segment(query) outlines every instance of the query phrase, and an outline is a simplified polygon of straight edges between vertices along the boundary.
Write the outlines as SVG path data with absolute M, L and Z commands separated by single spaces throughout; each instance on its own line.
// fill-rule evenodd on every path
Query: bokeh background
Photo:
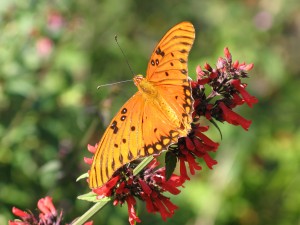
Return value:
M 0 224 L 7 224 L 7 220 L 14 218 L 11 212 L 12 206 L 35 211 L 37 199 L 48 195 L 52 196 L 57 207 L 64 209 L 66 223 L 84 213 L 91 205 L 85 202 L 77 200 L 76 196 L 88 192 L 85 181 L 76 183 L 75 179 L 89 168 L 83 163 L 83 157 L 88 155 L 86 145 L 96 143 L 113 115 L 136 90 L 132 82 L 96 90 L 97 85 L 131 79 L 132 75 L 127 66 L 123 57 L 114 40 L 115 33 L 135 73 L 145 73 L 149 57 L 155 45 L 166 31 L 179 22 L 187 20 L 194 24 L 197 32 L 195 43 L 189 58 L 189 75 L 195 79 L 195 67 L 206 62 L 214 65 L 218 57 L 223 55 L 223 48 L 228 46 L 235 59 L 256 64 L 250 75 L 248 90 L 260 100 L 252 109 L 243 106 L 238 112 L 253 122 L 249 131 L 226 124 L 220 124 L 223 135 L 222 141 L 215 130 L 211 128 L 211 138 L 222 143 L 214 157 L 219 163 L 211 170 L 207 169 L 203 161 L 203 170 L 186 183 L 180 195 L 171 198 L 180 208 L 171 219 L 164 223 L 158 215 L 147 214 L 143 204 L 139 204 L 139 215 L 143 224 L 176 224 L 198 225 L 231 224 L 253 225 L 278 224 L 283 225 L 300 224 L 300 112 L 300 4 L 298 0 L 266 0 L 162 1 L 99 0 L 77 1 L 66 0 L 38 1 L 0 0 L 0 220 Z M 94 217 L 95 224 L 128 224 L 127 207 L 113 207 L 109 205 Z

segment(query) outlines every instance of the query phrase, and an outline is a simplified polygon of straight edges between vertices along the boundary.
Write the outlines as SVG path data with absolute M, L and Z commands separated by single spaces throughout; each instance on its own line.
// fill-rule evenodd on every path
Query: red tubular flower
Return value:
M 87 222 L 83 225 L 93 225 L 93 221 L 89 221 L 90 222 Z
M 84 157 L 84 162 L 89 165 L 91 165 L 93 161 L 93 159 L 91 158 Z
M 30 218 L 31 216 L 32 215 L 15 207 L 12 208 L 12 213 L 17 216 L 24 220 L 26 220 Z
M 205 74 L 201 67 L 201 66 L 198 65 L 196 69 L 197 77 L 197 79 L 201 79 Z
M 127 204 L 128 206 L 129 222 L 132 225 L 136 224 L 134 223 L 137 222 L 141 222 L 141 221 L 136 214 L 134 207 L 136 203 L 136 201 L 133 196 L 128 196 L 126 199 Z
M 90 152 L 94 154 L 95 154 L 95 153 L 97 149 L 98 144 L 95 145 L 95 146 L 88 144 L 87 148 L 89 152 Z
M 226 64 L 226 60 L 221 57 L 219 57 L 219 58 L 216 65 L 218 70 L 219 70 L 224 68 Z
M 162 198 L 157 197 L 159 198 L 155 198 L 155 201 L 153 203 L 156 207 L 157 208 L 159 213 L 160 213 L 163 220 L 166 221 L 166 218 L 171 217 L 174 213 L 174 211 L 171 211 L 167 208 L 166 207 L 163 203 L 161 199 Z
M 191 151 L 195 149 L 195 146 L 191 139 L 188 137 L 185 138 L 186 147 L 190 150 L 191 150 Z
M 190 180 L 189 175 L 188 177 L 185 163 L 185 159 L 182 157 L 179 158 L 180 166 L 180 174 L 182 181 L 189 180 Z
M 21 210 L 15 207 L 13 207 L 12 211 L 14 215 L 20 217 L 21 221 L 19 220 L 9 221 L 9 225 L 61 225 L 62 223 L 62 217 L 63 215 L 61 211 L 58 215 L 56 208 L 53 204 L 52 199 L 52 198 L 48 196 L 44 197 L 46 198 L 42 198 L 38 201 L 37 205 L 40 212 L 38 217 L 34 215 L 30 212 L 29 213 Z M 93 223 L 91 220 L 90 222 L 86 222 L 85 225 L 92 225 Z
M 94 193 L 96 193 L 99 199 L 110 196 L 112 194 L 111 190 L 115 187 L 120 178 L 120 176 L 116 176 L 114 177 L 107 182 L 106 184 L 101 187 L 94 189 L 93 190 Z
M 212 67 L 207 63 L 205 63 L 204 68 L 210 72 L 212 71 Z
M 251 64 L 240 66 L 240 69 L 245 71 L 249 71 L 253 69 L 254 65 L 252 62 Z
M 177 208 L 178 210 L 178 206 L 174 205 L 170 200 L 170 199 L 164 196 L 161 196 L 161 199 L 164 204 L 173 215 L 174 213 L 174 212 Z
M 140 179 L 139 178 L 139 182 L 141 186 L 141 187 L 146 194 L 149 195 L 153 192 L 152 191 L 151 189 L 144 180 Z
M 217 161 L 213 159 L 212 159 L 210 155 L 206 153 L 207 154 L 205 154 L 202 156 L 207 166 L 211 169 L 213 169 L 213 166 L 217 164 Z
M 30 225 L 30 224 L 25 222 L 19 221 L 8 221 L 9 225 Z
M 241 125 L 247 131 L 251 124 L 251 121 L 244 118 L 231 110 L 227 107 L 226 106 L 223 102 L 220 102 L 219 105 L 222 110 L 223 114 L 223 119 L 229 123 L 235 125 Z
M 224 48 L 224 54 L 226 58 L 228 61 L 229 62 L 233 61 L 232 60 L 232 56 L 231 53 L 230 53 L 228 48 L 226 48 L 228 47 Z
M 232 65 L 234 69 L 238 69 L 239 63 L 239 61 L 237 60 L 232 64 L 234 65 Z
M 240 105 L 244 104 L 245 101 L 236 93 L 234 93 L 232 94 L 233 100 L 234 105 Z
M 232 80 L 231 83 L 235 88 L 242 96 L 245 101 L 248 105 L 250 107 L 252 107 L 252 104 L 254 104 L 258 102 L 258 99 L 256 97 L 252 96 L 245 90 L 246 86 L 241 84 L 241 81 L 239 80 Z

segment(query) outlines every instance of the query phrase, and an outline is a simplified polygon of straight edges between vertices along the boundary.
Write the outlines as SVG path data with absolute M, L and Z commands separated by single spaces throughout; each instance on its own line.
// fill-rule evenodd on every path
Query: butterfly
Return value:
M 195 30 L 193 26 L 190 22 L 181 22 L 170 29 L 163 37 L 154 50 L 149 61 L 145 78 L 141 75 L 134 76 L 133 80 L 138 90 L 121 108 L 109 125 L 98 144 L 89 173 L 89 187 L 92 189 L 103 186 L 113 175 L 122 166 L 136 159 L 152 155 L 160 154 L 163 150 L 167 150 L 168 146 L 177 142 L 179 137 L 187 136 L 191 128 L 192 116 L 191 118 L 193 100 L 191 94 L 190 80 L 188 74 L 187 62 L 189 53 L 195 38 Z

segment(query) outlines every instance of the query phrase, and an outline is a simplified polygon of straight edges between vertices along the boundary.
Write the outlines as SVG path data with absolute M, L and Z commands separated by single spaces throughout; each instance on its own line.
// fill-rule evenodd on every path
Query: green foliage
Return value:
M 300 138 L 299 123 L 300 97 L 298 93 L 300 68 L 299 23 L 299 4 L 297 0 L 291 0 L 288 4 L 283 0 L 267 1 L 176 1 L 88 1 L 19 1 L 0 1 L 0 171 L 0 224 L 6 224 L 8 219 L 12 219 L 11 206 L 35 210 L 37 199 L 51 194 L 56 206 L 64 209 L 66 223 L 83 213 L 90 207 L 85 201 L 76 200 L 77 196 L 88 191 L 85 181 L 75 183 L 76 178 L 89 169 L 81 158 L 89 155 L 85 148 L 88 143 L 95 144 L 113 115 L 135 91 L 133 83 L 96 90 L 97 85 L 128 79 L 132 77 L 123 57 L 114 41 L 114 35 L 118 34 L 118 39 L 135 73 L 145 74 L 148 58 L 155 44 L 170 27 L 183 20 L 191 21 L 196 27 L 196 40 L 189 58 L 189 74 L 194 79 L 196 64 L 215 63 L 218 56 L 223 55 L 223 47 L 229 47 L 234 59 L 246 60 L 255 64 L 248 88 L 261 101 L 252 109 L 246 108 L 240 113 L 254 122 L 249 131 L 245 132 L 239 127 L 233 127 L 227 124 L 219 125 L 223 135 L 223 140 L 216 156 L 218 163 L 212 171 L 205 169 L 187 183 L 181 194 L 171 199 L 181 208 L 165 224 L 298 224 L 300 220 L 300 175 Z M 95 224 L 128 224 L 127 210 L 108 206 L 95 217 Z M 147 214 L 143 204 L 139 204 L 142 224 L 162 224 L 161 217 Z M 217 140 L 221 137 L 212 125 L 211 135 Z

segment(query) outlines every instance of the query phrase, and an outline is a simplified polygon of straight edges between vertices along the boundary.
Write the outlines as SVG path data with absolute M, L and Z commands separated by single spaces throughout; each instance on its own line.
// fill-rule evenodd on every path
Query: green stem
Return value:
M 93 205 L 93 206 L 74 222 L 73 221 L 72 225 L 81 225 L 83 224 L 88 220 L 97 212 L 102 208 L 109 202 L 107 201 L 103 201 L 99 202 Z
M 137 166 L 133 171 L 133 175 L 135 176 L 136 175 L 151 162 L 154 158 L 153 156 L 148 156 L 150 157 L 147 157 L 139 164 Z
M 104 201 L 104 199 L 100 200 L 102 201 L 96 203 L 81 216 L 72 223 L 72 225 L 81 225 L 85 223 L 88 220 L 96 213 L 104 207 L 110 200 Z M 150 156 L 146 158 L 133 170 L 133 174 L 136 175 L 154 159 L 154 157 L 152 156 Z

